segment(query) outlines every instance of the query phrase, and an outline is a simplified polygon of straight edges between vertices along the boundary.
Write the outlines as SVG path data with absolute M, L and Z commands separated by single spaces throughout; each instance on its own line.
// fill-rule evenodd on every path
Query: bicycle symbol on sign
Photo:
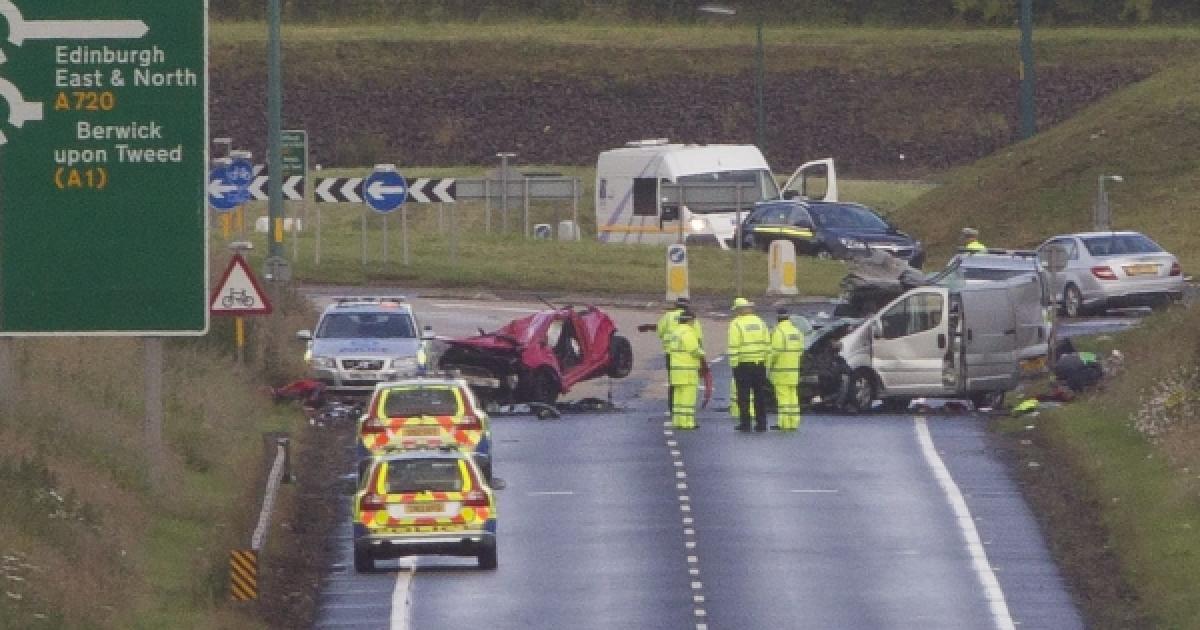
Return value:
M 231 308 L 236 304 L 247 308 L 255 306 L 255 296 L 251 295 L 246 289 L 240 289 L 230 288 L 227 295 L 222 297 L 222 306 L 225 308 Z

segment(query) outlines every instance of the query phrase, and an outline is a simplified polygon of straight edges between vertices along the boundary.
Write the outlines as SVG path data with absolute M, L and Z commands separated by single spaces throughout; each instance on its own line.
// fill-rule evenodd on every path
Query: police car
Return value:
M 306 360 L 310 377 L 324 383 L 328 396 L 361 399 L 372 395 L 376 384 L 394 379 L 403 374 L 416 372 L 420 366 L 418 356 L 422 349 L 419 327 L 411 306 L 402 296 L 356 296 L 352 297 L 335 297 L 330 305 L 325 308 L 314 331 L 302 330 L 297 332 L 297 338 L 307 342 Z
M 465 379 L 445 374 L 433 374 L 428 376 L 410 377 L 376 385 L 374 392 L 358 424 L 358 454 L 363 458 L 395 451 L 456 447 L 473 457 L 487 480 L 492 479 L 491 436 L 489 418 L 475 397 Z
M 496 505 L 494 494 L 471 457 L 455 448 L 435 450 L 393 452 L 372 459 L 360 482 L 352 507 L 355 570 L 359 572 L 373 572 L 376 560 L 418 555 L 475 556 L 481 569 L 497 568 Z

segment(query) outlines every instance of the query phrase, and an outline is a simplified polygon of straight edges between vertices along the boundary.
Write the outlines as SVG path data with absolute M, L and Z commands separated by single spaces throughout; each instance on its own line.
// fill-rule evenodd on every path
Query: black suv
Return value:
M 898 229 L 867 207 L 857 203 L 795 200 L 774 200 L 757 203 L 753 211 L 744 219 L 742 229 L 743 247 L 768 249 L 772 241 L 782 239 L 793 241 L 797 254 L 828 258 L 845 259 L 874 250 L 885 251 L 904 260 L 914 268 L 919 268 L 924 264 L 925 254 L 921 243 Z

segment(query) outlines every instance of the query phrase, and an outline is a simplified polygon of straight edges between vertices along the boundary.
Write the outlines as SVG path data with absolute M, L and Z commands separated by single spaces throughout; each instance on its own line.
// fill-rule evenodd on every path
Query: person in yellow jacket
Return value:
M 986 246 L 978 240 L 979 232 L 976 228 L 964 227 L 961 232 L 963 243 L 962 247 L 972 253 L 983 252 L 987 250 Z
M 671 366 L 670 351 L 668 347 L 668 336 L 678 323 L 679 315 L 683 312 L 690 309 L 690 300 L 686 297 L 678 297 L 673 304 L 659 319 L 655 327 L 655 331 L 663 348 L 666 370 L 670 373 Z M 693 318 L 689 324 L 696 334 L 699 343 L 703 348 L 703 333 L 699 321 L 695 319 L 693 313 Z M 672 387 L 668 384 L 667 405 L 668 412 L 672 411 Z
M 753 311 L 754 304 L 745 298 L 737 297 L 733 303 L 735 315 L 728 327 L 728 354 L 736 385 L 736 400 L 740 414 L 737 431 L 751 431 L 751 417 L 755 421 L 753 431 L 767 431 L 765 406 L 768 393 L 768 383 L 765 364 L 769 350 L 770 332 L 766 324 Z M 753 396 L 753 415 L 751 415 L 751 396 Z
M 799 392 L 802 353 L 804 348 L 804 336 L 791 321 L 787 309 L 781 307 L 777 312 L 778 323 L 772 333 L 767 365 L 768 376 L 774 388 L 777 404 L 778 421 L 772 429 L 793 430 L 798 429 L 801 419 Z
M 677 324 L 668 334 L 666 340 L 670 359 L 669 382 L 671 389 L 671 407 L 672 426 L 677 429 L 695 429 L 697 425 L 695 416 L 700 372 L 704 363 L 704 353 L 694 329 L 690 324 L 696 319 L 690 310 L 684 310 L 678 314 Z

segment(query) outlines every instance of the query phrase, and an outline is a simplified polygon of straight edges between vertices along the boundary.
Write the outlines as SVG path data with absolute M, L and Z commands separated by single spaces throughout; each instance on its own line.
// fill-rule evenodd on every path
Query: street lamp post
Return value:
M 1111 230 L 1112 226 L 1112 220 L 1111 209 L 1105 187 L 1105 181 L 1124 182 L 1122 175 L 1102 175 L 1098 176 L 1098 184 L 1096 201 L 1094 207 L 1094 230 L 1099 231 Z
M 763 34 L 763 18 L 760 13 L 756 19 L 755 83 L 755 133 L 756 143 L 760 150 L 766 150 L 766 133 L 764 97 L 765 69 L 765 52 Z M 737 9 L 729 6 L 718 4 L 705 4 L 698 7 L 698 11 L 710 14 L 731 17 L 737 15 Z

